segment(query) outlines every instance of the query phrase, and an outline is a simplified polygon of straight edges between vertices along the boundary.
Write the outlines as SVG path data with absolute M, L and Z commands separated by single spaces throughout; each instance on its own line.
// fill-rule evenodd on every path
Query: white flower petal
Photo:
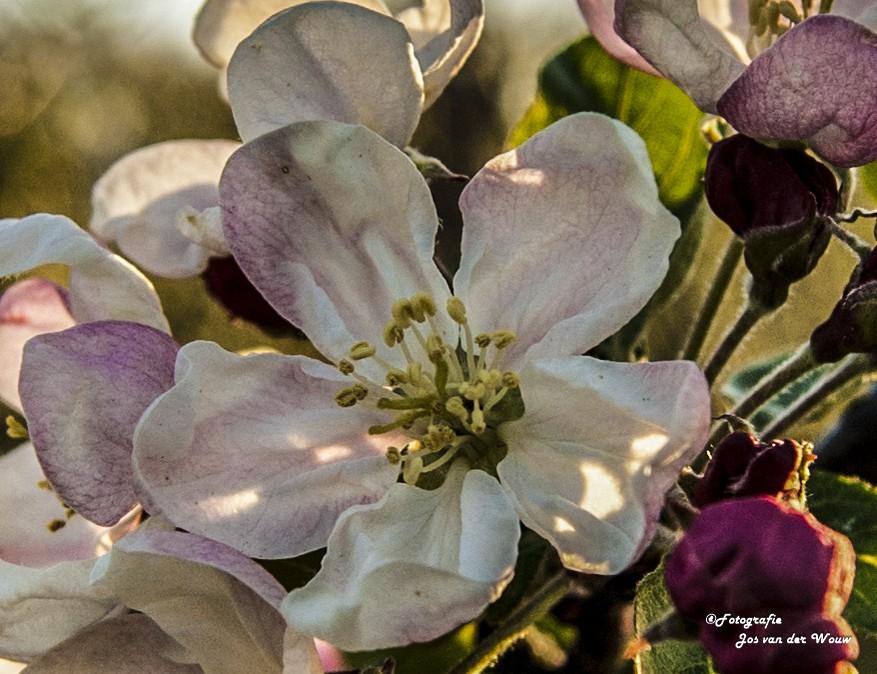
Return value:
M 332 367 L 305 357 L 274 354 L 236 355 L 208 342 L 194 342 L 182 347 L 177 361 L 176 384 L 144 413 L 134 435 L 135 474 L 165 516 L 183 528 L 227 544 L 253 557 L 292 557 L 324 546 L 338 515 L 349 506 L 378 500 L 395 480 L 396 472 L 382 454 L 395 437 L 367 435 L 368 426 L 386 422 L 386 417 L 361 405 L 345 409 L 338 407 L 333 396 L 351 382 Z
M 508 454 L 497 467 L 501 482 L 514 495 L 522 521 L 556 546 L 566 567 L 587 573 L 616 574 L 633 562 L 651 540 L 667 489 L 671 488 L 680 470 L 702 450 L 709 424 L 709 393 L 704 377 L 694 364 L 685 361 L 635 364 L 605 362 L 585 357 L 570 357 L 530 362 L 521 373 L 521 388 L 526 410 L 522 419 L 500 426 L 500 435 L 508 445 Z
M 322 121 L 295 124 L 250 142 L 233 155 L 221 179 L 220 190 L 226 239 L 241 269 L 278 312 L 303 331 L 323 354 L 336 361 L 345 356 L 354 342 L 366 339 L 378 347 L 379 354 L 401 366 L 401 358 L 384 347 L 381 334 L 395 301 L 421 291 L 431 293 L 440 308 L 448 296 L 447 285 L 432 261 L 438 220 L 429 189 L 410 159 L 375 133 L 363 127 Z M 370 363 L 362 362 L 363 372 L 370 373 Z
M 670 252 L 679 234 L 679 222 L 661 203 L 644 143 L 629 127 L 601 115 L 582 113 L 563 118 L 516 149 L 491 160 L 471 181 L 459 199 L 464 219 L 461 265 L 454 280 L 455 293 L 465 301 L 475 332 L 514 329 L 519 339 L 509 350 L 504 366 L 511 367 L 519 358 L 581 354 L 618 330 L 642 308 L 666 274 Z
M 225 140 L 173 140 L 141 148 L 121 158 L 95 183 L 92 192 L 92 214 L 90 229 L 101 240 L 116 243 L 125 256 L 149 271 L 164 277 L 180 278 L 194 275 L 204 270 L 210 251 L 184 237 L 176 226 L 181 212 L 199 211 L 218 204 L 218 182 L 225 161 L 240 144 Z
M 395 19 L 352 4 L 315 2 L 298 5 L 276 15 L 264 23 L 238 46 L 228 66 L 228 94 L 238 129 L 244 142 L 294 122 L 326 119 L 368 126 L 394 144 L 404 147 L 410 139 L 419 119 L 423 103 L 423 80 L 408 33 Z
M 77 322 L 111 319 L 133 321 L 168 332 L 168 323 L 162 312 L 159 299 L 151 283 L 128 262 L 101 247 L 97 241 L 64 216 L 38 214 L 19 219 L 0 219 L 0 276 L 22 273 L 45 264 L 59 263 L 70 267 L 69 292 L 71 314 Z
M 480 470 L 467 471 L 464 463 L 455 463 L 442 486 L 432 491 L 397 483 L 380 503 L 350 509 L 342 516 L 332 534 L 320 572 L 308 585 L 289 594 L 281 608 L 290 625 L 347 650 L 368 650 L 430 640 L 479 615 L 488 604 L 496 599 L 513 575 L 520 529 L 514 510 L 497 481 Z

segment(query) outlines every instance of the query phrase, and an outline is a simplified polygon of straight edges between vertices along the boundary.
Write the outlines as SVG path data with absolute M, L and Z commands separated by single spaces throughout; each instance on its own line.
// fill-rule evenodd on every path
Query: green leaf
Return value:
M 707 654 L 698 642 L 689 641 L 667 640 L 654 645 L 650 649 L 639 654 L 635 660 L 635 670 L 637 674 L 665 674 L 671 672 L 675 674 L 716 674 Z M 664 563 L 644 577 L 637 586 L 634 611 L 635 629 L 636 634 L 642 634 L 652 625 L 664 619 L 673 609 L 664 581 Z
M 857 553 L 856 574 L 853 591 L 844 615 L 859 639 L 861 650 L 860 658 L 855 663 L 860 672 L 877 671 L 877 488 L 856 478 L 842 476 L 824 471 L 813 471 L 808 484 L 811 493 L 808 497 L 808 504 L 812 513 L 823 523 L 847 536 L 851 541 Z
M 871 198 L 877 199 L 877 162 L 873 162 L 862 167 L 857 171 L 857 175 L 862 186 Z
M 583 111 L 599 112 L 619 120 L 631 127 L 644 139 L 651 158 L 663 203 L 681 217 L 688 215 L 700 199 L 702 192 L 701 182 L 707 151 L 700 130 L 703 114 L 683 91 L 667 80 L 655 77 L 624 65 L 607 54 L 593 37 L 588 37 L 575 43 L 549 62 L 541 72 L 539 90 L 535 101 L 509 137 L 509 145 L 516 146 L 543 128 L 567 115 Z
M 433 641 L 404 647 L 370 652 L 350 653 L 346 654 L 347 663 L 355 667 L 368 667 L 381 663 L 388 657 L 392 657 L 396 664 L 395 674 L 443 674 L 448 671 L 457 663 L 472 652 L 477 640 L 477 626 L 473 623 L 469 623 Z

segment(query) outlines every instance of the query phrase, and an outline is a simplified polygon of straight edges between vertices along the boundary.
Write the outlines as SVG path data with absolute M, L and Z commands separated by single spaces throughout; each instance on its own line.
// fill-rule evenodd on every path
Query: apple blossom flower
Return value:
M 298 123 L 251 140 L 231 157 L 219 185 L 225 235 L 236 260 L 277 311 L 304 332 L 332 364 L 281 354 L 234 355 L 206 342 L 189 343 L 179 351 L 174 386 L 151 405 L 135 430 L 135 475 L 158 508 L 175 524 L 256 557 L 286 558 L 329 545 L 322 569 L 307 587 L 292 593 L 283 606 L 289 624 L 345 649 L 358 650 L 426 640 L 478 615 L 512 578 L 520 520 L 553 543 L 568 568 L 595 573 L 617 573 L 635 560 L 651 539 L 664 496 L 682 467 L 701 449 L 709 421 L 709 397 L 703 376 L 691 362 L 617 364 L 580 356 L 626 323 L 646 302 L 665 274 L 680 224 L 661 204 L 644 144 L 628 127 L 602 116 L 584 112 L 561 120 L 516 149 L 489 162 L 470 182 L 460 200 L 465 226 L 453 295 L 432 260 L 438 221 L 427 185 L 411 161 L 393 145 L 365 127 L 322 121 Z
M 639 67 L 643 65 L 630 52 L 631 48 L 654 68 L 685 90 L 703 111 L 721 114 L 739 131 L 757 139 L 805 142 L 833 164 L 846 167 L 861 165 L 877 159 L 877 123 L 871 113 L 877 101 L 877 36 L 872 32 L 877 23 L 877 9 L 867 0 L 837 0 L 831 4 L 831 15 L 821 14 L 813 2 L 780 3 L 769 1 L 750 3 L 732 0 L 617 0 L 613 5 L 607 0 L 578 0 L 595 36 L 614 54 Z

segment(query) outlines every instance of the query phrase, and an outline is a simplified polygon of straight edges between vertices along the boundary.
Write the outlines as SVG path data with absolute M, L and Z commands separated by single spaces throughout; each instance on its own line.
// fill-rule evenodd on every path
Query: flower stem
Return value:
M 771 311 L 760 303 L 750 300 L 743 311 L 722 339 L 721 342 L 704 367 L 704 375 L 711 386 L 745 337 L 758 321 Z
M 857 355 L 844 363 L 839 367 L 827 373 L 803 396 L 776 418 L 763 430 L 762 435 L 768 439 L 776 436 L 784 432 L 819 403 L 827 398 L 843 386 L 857 377 L 875 369 L 877 365 L 877 359 L 872 355 Z
M 698 318 L 695 322 L 682 356 L 686 360 L 697 360 L 706 337 L 736 270 L 743 251 L 743 241 L 734 237 L 728 244 L 721 262 L 706 298 L 700 310 Z
M 765 375 L 745 397 L 739 401 L 728 414 L 745 419 L 787 386 L 817 366 L 809 346 L 809 342 L 804 342 L 791 356 Z M 715 446 L 725 434 L 723 426 L 719 425 L 710 438 L 707 447 Z
M 829 219 L 829 225 L 833 236 L 842 242 L 856 255 L 862 260 L 865 260 L 869 255 L 871 251 L 871 246 L 865 241 L 852 232 L 841 226 L 838 222 L 833 219 Z
M 453 668 L 449 674 L 479 674 L 490 667 L 515 643 L 524 636 L 525 632 L 533 623 L 544 615 L 571 591 L 572 581 L 564 570 L 554 576 L 520 607 L 502 624 L 482 642 L 478 644 L 475 650 Z

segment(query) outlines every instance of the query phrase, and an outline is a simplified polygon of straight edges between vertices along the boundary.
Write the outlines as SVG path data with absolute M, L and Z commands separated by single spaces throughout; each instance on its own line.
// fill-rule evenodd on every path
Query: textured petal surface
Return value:
M 255 562 L 223 545 L 182 532 L 141 529 L 123 539 L 95 565 L 91 578 L 95 590 L 147 615 L 187 650 L 191 658 L 209 674 L 237 674 L 243 671 L 279 673 L 282 667 L 283 639 L 286 626 L 276 607 L 283 594 L 283 588 Z
M 391 18 L 353 4 L 314 2 L 295 6 L 276 15 L 262 25 L 237 48 L 228 68 L 228 94 L 238 129 L 244 142 L 297 121 L 328 119 L 368 126 L 396 145 L 403 146 L 408 143 L 419 119 L 423 103 L 423 80 L 409 35 L 402 24 Z
M 616 15 L 615 28 L 619 35 L 659 71 L 687 92 L 698 106 L 706 112 L 715 112 L 717 101 L 744 69 L 743 65 L 713 29 L 700 17 L 696 0 L 617 0 L 615 6 Z
M 104 525 L 114 524 L 138 502 L 133 481 L 131 457 L 134 429 L 141 415 L 155 398 L 172 386 L 177 345 L 167 334 L 135 323 L 107 321 L 87 323 L 62 332 L 36 336 L 25 346 L 20 386 L 20 392 L 30 434 L 44 472 L 64 502 L 92 521 Z
M 11 659 L 28 660 L 41 654 L 103 617 L 116 605 L 114 601 L 96 598 L 87 580 L 94 560 L 74 561 L 43 568 L 29 568 L 0 561 L 0 655 Z
M 661 76 L 635 49 L 628 44 L 615 32 L 614 25 L 615 17 L 614 0 L 578 0 L 578 4 L 592 34 L 610 55 L 628 65 L 657 76 Z
M 100 538 L 108 529 L 96 525 L 81 517 L 73 517 L 59 530 L 52 532 L 47 526 L 51 520 L 65 520 L 64 506 L 53 492 L 40 488 L 38 484 L 44 477 L 32 445 L 25 443 L 0 457 L 0 559 L 11 563 L 28 566 L 46 566 L 66 560 L 91 559 L 97 554 Z
M 324 546 L 338 515 L 349 506 L 378 500 L 395 479 L 395 471 L 382 454 L 393 438 L 367 436 L 368 426 L 385 421 L 385 417 L 360 406 L 343 410 L 334 403 L 334 395 L 350 381 L 331 367 L 308 358 L 266 354 L 243 356 L 230 353 L 207 341 L 185 345 L 178 358 L 176 384 L 146 412 L 135 434 L 135 470 L 146 489 L 168 519 L 190 531 L 219 540 L 255 557 L 291 557 Z
M 400 13 L 398 17 L 407 29 L 416 48 L 416 55 L 422 69 L 425 94 L 424 107 L 429 107 L 438 97 L 450 81 L 463 66 L 478 42 L 484 25 L 484 0 L 424 0 L 423 5 L 409 8 Z
M 0 401 L 15 410 L 21 409 L 18 387 L 23 345 L 32 337 L 40 334 L 62 330 L 71 327 L 74 323 L 69 311 L 67 295 L 65 291 L 54 284 L 44 280 L 35 278 L 20 281 L 10 286 L 0 297 L 0 392 Z
M 182 647 L 146 616 L 141 614 L 128 614 L 100 622 L 78 633 L 31 663 L 26 670 L 29 674 L 93 674 L 100 672 L 124 674 L 203 674 L 204 670 L 199 665 L 176 661 L 186 655 Z
M 367 339 L 383 350 L 382 328 L 391 317 L 392 302 L 420 291 L 430 292 L 442 307 L 449 292 L 432 259 L 438 220 L 429 190 L 413 163 L 404 154 L 366 128 L 323 121 L 296 124 L 251 142 L 233 155 L 223 175 L 220 188 L 226 238 L 240 267 L 276 310 L 304 332 L 322 353 L 334 360 L 343 357 L 354 342 Z M 393 358 L 386 349 L 381 354 Z
M 202 6 L 195 20 L 193 35 L 194 42 L 205 59 L 217 67 L 224 68 L 229 62 L 236 47 L 265 20 L 284 9 L 307 2 L 312 0 L 208 0 Z M 344 0 L 347 2 L 365 7 L 374 11 L 389 14 L 382 0 Z
M 22 273 L 44 264 L 58 263 L 70 267 L 70 307 L 72 316 L 79 322 L 110 319 L 134 321 L 165 331 L 169 329 L 157 295 L 151 283 L 128 262 L 101 247 L 97 241 L 64 216 L 37 214 L 25 218 L 0 220 L 0 276 Z
M 177 226 L 179 215 L 192 210 L 199 211 L 218 204 L 218 182 L 225 161 L 240 144 L 225 140 L 175 140 L 157 144 L 136 150 L 116 162 L 95 184 L 92 191 L 92 214 L 90 229 L 101 240 L 116 243 L 125 256 L 148 271 L 164 277 L 181 278 L 199 273 L 206 265 L 209 251 L 181 234 Z
M 702 373 L 690 362 L 674 362 L 633 364 L 608 362 L 582 357 L 536 361 L 521 372 L 521 389 L 526 409 L 524 417 L 499 428 L 510 450 L 497 469 L 502 483 L 514 495 L 522 521 L 556 546 L 565 565 L 580 572 L 616 574 L 633 562 L 651 540 L 667 490 L 674 484 L 680 470 L 702 450 L 710 421 L 708 387 Z
M 495 600 L 513 575 L 520 529 L 513 507 L 496 480 L 480 470 L 468 471 L 460 461 L 453 466 L 442 486 L 432 491 L 396 483 L 380 503 L 350 509 L 340 519 L 331 536 L 321 570 L 306 587 L 292 592 L 281 607 L 290 625 L 324 639 L 345 650 L 374 649 L 430 640 L 479 615 L 490 601 Z
M 559 121 L 510 152 L 491 160 L 471 181 L 459 199 L 465 223 L 462 244 L 462 260 L 454 282 L 455 293 L 465 301 L 475 332 L 511 329 L 517 332 L 518 342 L 509 349 L 506 367 L 524 354 L 558 356 L 582 353 L 619 329 L 647 302 L 667 272 L 669 254 L 680 231 L 677 219 L 661 205 L 645 146 L 637 135 L 621 123 L 593 113 L 580 113 Z
M 805 141 L 816 151 L 834 164 L 845 167 L 863 165 L 877 158 L 877 35 L 863 26 L 841 17 L 823 15 L 810 18 L 784 35 L 768 50 L 760 55 L 722 97 L 718 106 L 719 112 L 741 132 L 756 138 Z

